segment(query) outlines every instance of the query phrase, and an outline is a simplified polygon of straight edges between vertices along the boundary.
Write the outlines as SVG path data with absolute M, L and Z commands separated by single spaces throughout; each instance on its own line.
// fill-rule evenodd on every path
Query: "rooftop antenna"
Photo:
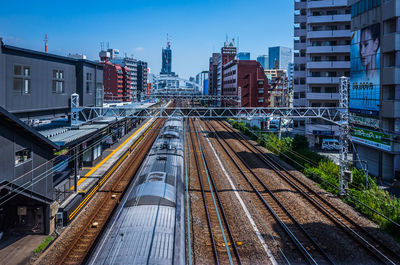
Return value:
M 167 48 L 170 48 L 171 44 L 169 37 L 169 35 L 167 32 Z
M 107 42 L 107 49 L 109 49 L 109 42 Z
M 44 40 L 45 46 L 45 53 L 47 53 L 47 45 L 48 41 L 47 34 L 46 32 Z

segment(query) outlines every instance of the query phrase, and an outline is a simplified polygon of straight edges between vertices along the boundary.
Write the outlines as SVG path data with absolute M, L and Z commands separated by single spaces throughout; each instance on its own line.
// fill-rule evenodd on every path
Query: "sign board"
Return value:
M 388 151 L 392 151 L 392 140 L 391 135 L 384 133 L 368 130 L 360 128 L 353 128 L 352 134 L 352 138 L 353 142 L 360 143 L 383 150 Z
M 349 94 L 349 106 L 350 110 L 365 112 L 377 115 L 380 110 L 380 70 L 381 32 L 379 23 L 377 23 L 353 32 L 350 50 L 350 82 L 351 84 Z
M 27 214 L 27 207 L 23 206 L 19 206 L 18 208 L 17 206 L 17 215 L 20 216 L 26 216 Z

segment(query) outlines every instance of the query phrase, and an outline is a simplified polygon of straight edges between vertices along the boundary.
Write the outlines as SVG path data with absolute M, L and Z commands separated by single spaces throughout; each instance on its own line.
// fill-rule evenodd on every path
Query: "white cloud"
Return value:
M 140 52 L 144 50 L 144 48 L 142 47 L 136 47 L 135 50 L 136 52 Z

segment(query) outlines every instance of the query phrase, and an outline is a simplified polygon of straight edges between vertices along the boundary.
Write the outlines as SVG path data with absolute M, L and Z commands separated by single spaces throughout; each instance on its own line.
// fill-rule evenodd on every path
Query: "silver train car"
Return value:
M 134 180 L 101 236 L 90 255 L 87 264 L 184 264 L 186 260 L 185 241 L 184 194 L 184 181 L 183 177 L 184 169 L 183 117 L 172 117 L 166 121 Z

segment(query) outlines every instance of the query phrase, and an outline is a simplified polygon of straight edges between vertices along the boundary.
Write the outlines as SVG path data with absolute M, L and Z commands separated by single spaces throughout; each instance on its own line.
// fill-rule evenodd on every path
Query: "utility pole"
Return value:
M 348 183 L 352 181 L 352 173 L 348 169 L 348 156 L 349 136 L 350 132 L 349 121 L 348 105 L 349 85 L 349 77 L 340 77 L 340 100 L 339 107 L 341 108 L 340 117 L 340 128 L 339 132 L 340 140 L 340 167 L 339 186 L 340 184 L 339 191 L 339 195 L 344 197 L 347 193 Z

